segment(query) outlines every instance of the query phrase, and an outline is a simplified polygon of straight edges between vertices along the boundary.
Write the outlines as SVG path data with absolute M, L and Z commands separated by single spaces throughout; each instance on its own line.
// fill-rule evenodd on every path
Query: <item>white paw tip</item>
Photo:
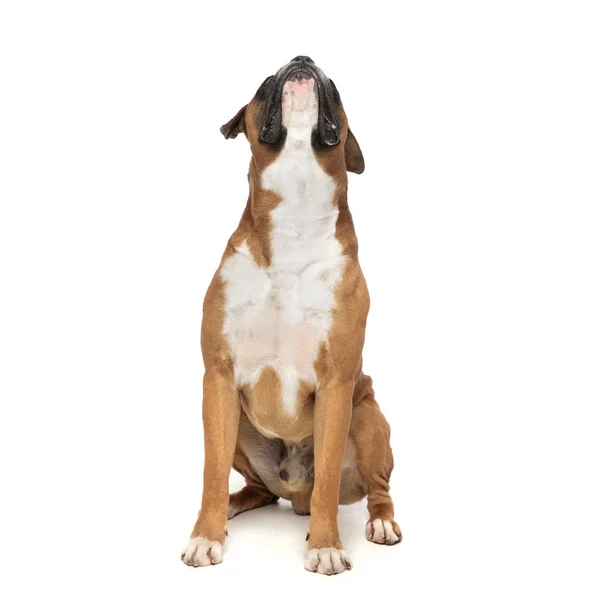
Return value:
M 384 519 L 377 519 L 368 522 L 366 528 L 366 536 L 369 541 L 379 544 L 393 545 L 401 541 L 401 535 L 396 534 L 391 521 Z
M 190 566 L 199 567 L 217 564 L 222 562 L 223 558 L 223 547 L 221 543 L 217 541 L 213 541 L 200 537 L 190 538 L 187 547 L 182 551 L 181 558 L 184 563 Z
M 330 575 L 342 573 L 343 571 L 352 569 L 352 563 L 349 556 L 345 551 L 331 547 L 329 548 L 315 548 L 308 551 L 305 563 L 305 569 L 312 572 L 317 572 L 321 574 Z

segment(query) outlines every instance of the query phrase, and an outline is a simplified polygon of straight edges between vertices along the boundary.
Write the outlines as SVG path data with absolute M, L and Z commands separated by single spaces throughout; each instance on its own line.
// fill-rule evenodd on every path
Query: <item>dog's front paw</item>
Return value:
M 181 555 L 182 561 L 187 565 L 195 567 L 200 567 L 214 565 L 222 562 L 223 558 L 223 545 L 218 541 L 212 541 L 202 537 L 195 537 L 190 539 L 187 546 L 183 551 Z
M 366 526 L 366 536 L 369 541 L 379 544 L 392 545 L 398 543 L 402 540 L 402 535 L 399 527 L 396 522 L 385 519 L 375 519 L 368 522 Z
M 314 548 L 309 550 L 305 562 L 305 569 L 309 571 L 327 575 L 339 574 L 346 570 L 352 569 L 352 563 L 349 556 L 344 550 L 340 550 L 332 547 L 326 548 Z

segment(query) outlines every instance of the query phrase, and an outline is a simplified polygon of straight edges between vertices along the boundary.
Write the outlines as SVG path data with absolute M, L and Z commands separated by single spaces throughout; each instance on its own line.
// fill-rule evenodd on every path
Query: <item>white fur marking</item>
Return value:
M 271 213 L 273 227 L 271 239 L 272 256 L 270 268 L 262 269 L 256 265 L 245 241 L 223 265 L 221 275 L 225 283 L 225 317 L 224 332 L 229 340 L 237 385 L 255 385 L 265 367 L 272 367 L 280 377 L 282 407 L 290 415 L 294 415 L 299 384 L 303 381 L 317 387 L 314 365 L 320 344 L 326 339 L 331 325 L 331 314 L 335 304 L 334 289 L 341 278 L 346 261 L 335 235 L 338 211 L 333 202 L 335 182 L 318 164 L 311 146 L 311 133 L 318 116 L 316 94 L 310 84 L 298 84 L 289 88 L 283 107 L 284 123 L 287 127 L 286 143 L 279 156 L 262 174 L 262 186 L 277 193 L 283 199 Z
M 352 569 L 352 563 L 348 554 L 343 550 L 339 550 L 333 547 L 329 548 L 309 549 L 305 562 L 305 569 L 309 571 L 316 572 L 327 575 L 338 574 L 344 571 Z
M 181 558 L 184 563 L 190 566 L 199 567 L 221 563 L 223 559 L 223 547 L 221 543 L 217 541 L 213 541 L 200 537 L 190 538 L 186 548 L 183 550 Z
M 382 544 L 393 545 L 400 541 L 400 537 L 394 532 L 392 524 L 389 520 L 383 519 L 376 519 L 367 523 L 366 532 L 366 536 L 368 540 L 378 544 Z

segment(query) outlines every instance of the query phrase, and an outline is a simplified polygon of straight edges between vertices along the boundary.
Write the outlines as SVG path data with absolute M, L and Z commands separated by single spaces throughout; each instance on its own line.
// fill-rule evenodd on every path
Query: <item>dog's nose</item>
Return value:
M 283 469 L 279 472 L 279 476 L 282 481 L 288 481 L 289 479 L 289 473 L 287 470 Z
M 311 58 L 307 56 L 300 55 L 293 58 L 291 62 L 295 62 L 310 63 L 314 64 L 314 62 Z

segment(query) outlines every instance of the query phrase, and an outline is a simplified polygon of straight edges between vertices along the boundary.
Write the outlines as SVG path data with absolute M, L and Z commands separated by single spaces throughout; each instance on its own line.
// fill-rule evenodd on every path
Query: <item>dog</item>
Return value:
M 220 129 L 227 140 L 244 133 L 253 152 L 249 171 L 249 198 L 239 224 L 230 240 L 204 299 L 201 342 L 205 371 L 203 383 L 203 415 L 205 451 L 204 482 L 201 510 L 181 560 L 195 567 L 221 563 L 228 520 L 240 513 L 276 502 L 280 498 L 288 499 L 297 514 L 310 514 L 305 569 L 331 576 L 352 568 L 352 563 L 340 540 L 337 518 L 339 504 L 351 504 L 367 496 L 369 517 L 366 527 L 367 540 L 388 546 L 401 541 L 401 531 L 395 519 L 389 483 L 393 465 L 389 426 L 374 397 L 371 378 L 362 373 L 362 353 L 369 302 L 367 286 L 358 261 L 358 245 L 347 200 L 347 172 L 363 173 L 365 160 L 350 127 L 336 86 L 308 56 L 297 56 L 262 83 L 252 100 Z M 229 495 L 228 478 L 232 467 L 245 477 L 245 488 Z

